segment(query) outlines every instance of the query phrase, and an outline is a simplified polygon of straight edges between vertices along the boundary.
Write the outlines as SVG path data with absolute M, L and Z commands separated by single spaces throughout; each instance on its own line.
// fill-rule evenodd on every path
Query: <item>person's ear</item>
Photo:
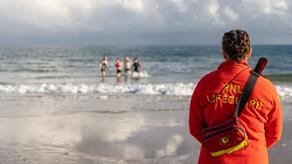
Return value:
M 228 53 L 223 50 L 222 49 L 221 53 L 224 59 L 227 60 L 229 59 Z
M 248 53 L 247 54 L 247 58 L 249 59 L 251 57 L 252 53 L 252 48 L 250 48 Z

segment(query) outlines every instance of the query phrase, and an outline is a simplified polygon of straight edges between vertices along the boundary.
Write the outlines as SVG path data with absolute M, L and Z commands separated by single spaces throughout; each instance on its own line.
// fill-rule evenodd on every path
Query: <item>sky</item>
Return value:
M 185 45 L 220 44 L 223 33 L 233 29 L 239 29 L 246 30 L 250 35 L 252 44 L 292 44 L 292 1 L 286 0 L 0 0 L 0 45 L 68 45 L 73 44 L 92 45 Z

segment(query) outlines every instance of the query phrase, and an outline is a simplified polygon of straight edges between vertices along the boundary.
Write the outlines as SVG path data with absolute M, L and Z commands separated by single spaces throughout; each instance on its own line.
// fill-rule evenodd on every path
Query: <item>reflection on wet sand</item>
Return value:
M 176 120 L 172 118 L 176 114 L 172 113 L 166 118 L 161 120 L 161 116 L 165 117 L 165 113 L 161 115 L 155 112 L 143 114 L 137 113 L 115 115 L 105 119 L 102 117 L 99 119 L 94 119 L 95 116 L 85 116 L 83 117 L 86 127 L 83 128 L 83 142 L 77 146 L 79 152 L 87 152 L 87 155 L 104 157 L 112 160 L 116 159 L 118 161 L 134 161 L 153 160 L 161 158 L 176 157 L 174 158 L 185 157 L 191 158 L 192 154 L 189 154 L 192 144 L 188 143 L 185 138 L 188 137 L 185 131 L 185 123 L 180 120 Z M 95 128 L 99 130 L 97 131 L 91 130 Z M 184 112 L 180 112 L 181 117 Z M 186 151 L 182 151 L 182 149 L 187 149 Z M 95 138 L 91 137 L 95 136 Z
M 69 119 L 64 119 L 58 116 L 59 117 L 13 117 L 1 118 L 0 133 L 0 137 L 1 141 L 0 145 L 1 149 L 0 154 L 1 162 L 6 163 L 17 163 L 25 161 L 29 163 L 54 163 L 57 161 L 62 161 L 62 163 L 71 163 L 77 160 L 75 153 L 74 148 L 76 144 L 81 142 L 80 127 L 78 121 Z
M 182 119 L 185 115 L 185 111 L 177 111 L 175 112 L 158 112 L 115 114 L 83 113 L 79 113 L 68 115 L 62 115 L 38 117 L 19 117 L 1 118 L 0 132 L 1 144 L 1 148 L 5 147 L 5 151 L 1 150 L 0 155 L 7 163 L 17 163 L 20 161 L 25 161 L 29 163 L 54 163 L 57 161 L 64 163 L 90 163 L 94 162 L 109 163 L 124 162 L 128 163 L 143 162 L 147 163 L 155 161 L 193 161 L 194 156 L 192 152 L 194 145 L 190 140 L 186 128 L 186 124 Z

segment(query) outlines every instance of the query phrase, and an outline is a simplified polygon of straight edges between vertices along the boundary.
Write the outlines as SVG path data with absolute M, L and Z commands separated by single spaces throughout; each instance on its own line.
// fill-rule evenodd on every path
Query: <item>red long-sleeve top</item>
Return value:
M 247 132 L 249 145 L 245 148 L 234 152 L 230 154 L 226 154 L 218 157 L 212 157 L 208 151 L 202 147 L 201 148 L 198 164 L 205 164 L 264 164 L 268 163 L 268 154 L 267 150 L 280 139 L 282 131 L 282 121 L 281 106 L 279 98 L 275 88 L 269 80 L 261 76 L 260 76 L 257 81 L 249 99 L 239 118 Z M 202 130 L 204 126 L 210 126 L 215 125 L 233 116 L 238 99 L 247 80 L 250 74 L 251 69 L 246 62 L 239 63 L 229 60 L 222 63 L 218 68 L 218 69 L 206 75 L 198 82 L 191 99 L 189 117 L 189 123 L 190 133 L 200 142 L 202 142 Z M 222 88 L 224 88 L 220 94 L 218 94 Z M 233 80 L 229 82 L 232 78 Z

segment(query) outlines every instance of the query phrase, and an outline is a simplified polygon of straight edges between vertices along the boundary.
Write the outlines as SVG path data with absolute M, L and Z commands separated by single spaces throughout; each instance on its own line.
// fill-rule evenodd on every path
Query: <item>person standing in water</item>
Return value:
M 124 58 L 124 70 L 126 77 L 126 78 L 130 76 L 131 74 L 131 63 L 129 57 L 126 55 Z
M 132 68 L 133 66 L 133 77 L 136 78 L 140 78 L 141 67 L 140 60 L 139 62 L 138 58 L 134 58 Z
M 245 84 L 251 73 L 251 69 L 247 62 L 252 54 L 252 50 L 248 33 L 241 30 L 234 30 L 224 33 L 222 40 L 222 55 L 223 61 L 216 70 L 207 74 L 198 82 L 191 98 L 189 116 L 189 127 L 191 135 L 201 143 L 205 140 L 203 133 L 205 128 L 217 125 L 234 116 L 235 108 L 238 102 L 238 99 L 242 93 Z M 251 93 L 250 97 L 240 115 L 239 120 L 246 132 L 248 139 L 248 145 L 229 154 L 224 154 L 220 156 L 214 157 L 211 154 L 205 147 L 201 146 L 198 163 L 201 164 L 262 164 L 269 164 L 268 149 L 279 141 L 282 133 L 282 110 L 280 100 L 276 90 L 271 81 L 262 76 L 259 76 Z
M 105 55 L 102 59 L 100 64 L 99 67 L 99 71 L 101 76 L 104 81 L 106 74 L 106 73 L 108 69 L 108 57 Z
M 116 71 L 117 75 L 116 73 L 117 81 L 120 82 L 121 81 L 122 75 L 122 70 L 123 66 L 121 60 L 118 58 L 116 58 L 116 64 L 115 62 Z

